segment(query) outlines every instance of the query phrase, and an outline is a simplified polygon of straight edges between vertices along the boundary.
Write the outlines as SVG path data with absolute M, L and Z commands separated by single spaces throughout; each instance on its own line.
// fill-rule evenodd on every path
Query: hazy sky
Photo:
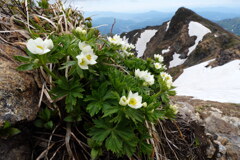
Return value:
M 240 0 L 66 0 L 71 3 L 71 5 L 80 9 L 84 11 L 105 11 L 126 12 L 143 12 L 153 10 L 169 12 L 174 11 L 178 8 L 184 6 L 184 7 L 193 8 L 215 7 L 225 7 L 232 8 L 240 7 Z

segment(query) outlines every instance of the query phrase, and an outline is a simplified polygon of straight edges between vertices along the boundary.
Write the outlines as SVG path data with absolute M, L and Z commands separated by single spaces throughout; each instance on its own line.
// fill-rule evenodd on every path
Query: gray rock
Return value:
M 32 72 L 22 72 L 16 71 L 16 67 L 20 64 L 14 60 L 12 56 L 19 55 L 25 55 L 21 50 L 11 46 L 4 44 L 0 44 L 0 128 L 4 123 L 5 121 L 9 121 L 13 124 L 20 121 L 29 121 L 34 120 L 36 116 L 38 111 L 38 107 L 37 105 L 39 97 L 37 86 L 34 79 Z
M 206 149 L 206 153 L 207 157 L 211 159 L 222 160 L 240 160 L 240 111 L 237 105 L 231 104 L 227 104 L 215 102 L 208 101 L 194 100 L 188 97 L 175 97 L 175 100 L 172 96 L 173 103 L 176 103 L 179 108 L 179 115 L 186 121 L 196 121 L 197 124 L 205 127 L 205 132 L 208 144 L 208 146 Z M 226 111 L 226 106 L 228 108 Z

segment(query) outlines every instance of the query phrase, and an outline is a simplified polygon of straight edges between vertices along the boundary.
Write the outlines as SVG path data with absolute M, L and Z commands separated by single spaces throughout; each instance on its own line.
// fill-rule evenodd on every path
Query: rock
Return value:
M 226 147 L 227 151 L 226 155 L 228 159 L 229 160 L 240 160 L 240 147 L 237 146 L 232 144 L 227 144 Z
M 213 158 L 214 155 L 216 151 L 216 149 L 213 144 L 209 139 L 208 142 L 209 146 L 206 150 L 207 159 L 208 158 Z
M 226 153 L 226 147 L 225 147 L 221 144 L 222 143 L 216 140 L 213 142 L 218 145 L 218 152 L 222 154 L 223 155 L 227 154 Z
M 22 133 L 22 134 L 8 138 L 7 140 L 0 139 L 0 160 L 27 160 L 31 159 L 31 148 L 29 136 L 28 134 Z
M 205 138 L 207 139 L 208 145 L 206 149 L 206 154 L 209 159 L 224 160 L 240 160 L 240 124 L 239 126 L 240 120 L 240 106 L 236 104 L 221 103 L 217 102 L 197 100 L 191 99 L 191 97 L 184 97 L 176 96 L 171 98 L 174 104 L 175 102 L 179 108 L 179 115 L 186 121 L 194 121 L 200 126 L 204 126 L 205 130 Z
M 6 120 L 13 124 L 17 122 L 24 121 L 29 121 L 34 120 L 36 116 L 38 111 L 38 102 L 39 96 L 37 86 L 34 79 L 32 72 L 22 72 L 16 71 L 16 67 L 20 64 L 14 60 L 12 56 L 19 55 L 24 55 L 24 52 L 19 49 L 15 48 L 15 47 L 0 43 L 0 128 Z

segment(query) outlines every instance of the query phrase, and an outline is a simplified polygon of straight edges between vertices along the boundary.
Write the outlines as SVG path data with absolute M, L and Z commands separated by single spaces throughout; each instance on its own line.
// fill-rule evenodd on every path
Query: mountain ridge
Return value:
M 240 103 L 240 102 L 235 96 L 231 97 L 231 93 L 240 96 L 240 84 L 239 86 L 235 84 L 235 80 L 240 80 L 240 72 L 238 63 L 240 63 L 240 38 L 232 33 L 223 29 L 222 27 L 215 23 L 198 15 L 194 12 L 186 8 L 179 8 L 171 20 L 159 26 L 151 27 L 132 31 L 128 33 L 123 33 L 121 36 L 125 38 L 130 43 L 136 44 L 136 54 L 140 57 L 146 58 L 151 57 L 155 54 L 161 54 L 164 58 L 164 63 L 167 67 L 169 72 L 173 77 L 179 93 L 183 95 L 187 94 L 190 96 L 194 94 L 203 98 L 211 97 L 211 95 L 203 96 L 208 88 L 206 87 L 212 87 L 212 95 L 217 95 L 220 102 L 225 101 L 227 102 L 232 101 Z M 191 72 L 198 72 L 205 76 L 197 74 L 191 74 Z M 225 93 L 229 93 L 228 98 L 223 96 Z M 155 32 L 150 36 L 145 33 Z M 217 100 L 216 96 L 209 100 Z M 228 75 L 229 79 L 224 76 L 224 73 Z M 139 48 L 139 41 L 143 47 Z M 223 100 L 219 99 L 222 95 Z M 229 87 L 222 86 L 224 84 Z M 146 38 L 150 39 L 144 41 Z M 231 74 L 231 70 L 234 74 Z M 210 76 L 213 79 L 209 79 Z M 190 76 L 195 75 L 195 77 Z

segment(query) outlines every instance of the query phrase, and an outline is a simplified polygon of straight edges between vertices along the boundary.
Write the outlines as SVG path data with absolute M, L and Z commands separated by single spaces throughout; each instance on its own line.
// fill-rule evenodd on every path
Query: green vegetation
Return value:
M 22 41 L 28 39 L 26 43 L 26 50 L 27 56 L 16 56 L 15 59 L 23 63 L 18 67 L 18 71 L 39 70 L 41 74 L 42 86 L 46 100 L 41 99 L 41 110 L 35 123 L 39 131 L 44 131 L 50 134 L 48 141 L 50 146 L 53 136 L 57 135 L 65 138 L 51 144 L 52 151 L 48 146 L 40 155 L 50 158 L 62 153 L 59 149 L 65 150 L 69 158 L 75 158 L 79 156 L 75 150 L 76 147 L 81 150 L 86 159 L 95 159 L 110 154 L 116 157 L 145 157 L 142 159 L 151 159 L 159 153 L 152 154 L 156 146 L 155 142 L 150 140 L 153 136 L 154 124 L 164 119 L 173 119 L 178 110 L 169 104 L 169 96 L 175 95 L 174 87 L 172 85 L 172 78 L 163 71 L 165 70 L 159 55 L 154 59 L 150 59 L 145 60 L 135 57 L 132 52 L 134 46 L 123 41 L 119 36 L 107 37 L 101 36 L 96 28 L 92 28 L 91 18 L 83 18 L 80 12 L 69 9 L 63 9 L 61 2 L 51 5 L 47 1 L 41 0 L 38 8 L 32 1 L 30 5 L 23 1 L 14 1 L 15 5 L 19 5 L 20 9 L 25 7 L 19 16 L 23 19 L 18 23 L 18 27 L 26 30 L 27 36 L 22 37 Z M 6 41 L 12 41 L 7 34 L 6 35 Z M 15 14 L 21 10 L 11 9 Z M 3 2 L 3 7 L 7 5 L 7 2 Z M 66 145 L 66 149 L 60 148 Z

